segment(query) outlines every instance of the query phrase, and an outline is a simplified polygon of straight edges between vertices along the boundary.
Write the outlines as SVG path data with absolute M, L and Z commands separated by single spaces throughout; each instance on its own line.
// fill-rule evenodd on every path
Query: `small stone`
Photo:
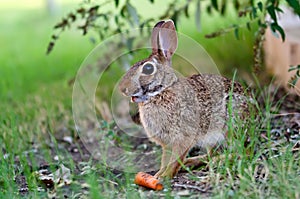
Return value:
M 63 137 L 63 141 L 68 143 L 71 144 L 73 143 L 73 141 L 72 137 L 68 136 L 64 136 L 66 137 Z
M 60 158 L 56 155 L 52 158 L 56 161 L 60 160 L 58 159 Z
M 233 197 L 235 194 L 233 190 L 229 190 L 228 192 L 228 196 Z
M 189 190 L 186 190 L 182 191 L 177 192 L 177 194 L 175 195 L 182 196 L 189 196 L 190 195 L 190 191 Z

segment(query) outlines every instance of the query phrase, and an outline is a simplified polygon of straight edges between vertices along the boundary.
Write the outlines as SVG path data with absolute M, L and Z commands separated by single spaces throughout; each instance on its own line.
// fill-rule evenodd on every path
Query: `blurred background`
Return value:
M 83 37 L 79 34 L 71 29 L 64 34 L 61 38 L 62 42 L 58 42 L 54 52 L 46 56 L 47 46 L 49 42 L 53 29 L 55 23 L 68 11 L 74 9 L 81 2 L 71 0 L 55 1 L 54 7 L 50 8 L 46 0 L 13 0 L 11 1 L 1 1 L 0 12 L 0 23 L 1 25 L 0 38 L 1 51 L 0 56 L 0 72 L 1 76 L 0 85 L 0 96 L 3 100 L 7 99 L 11 102 L 17 100 L 23 100 L 29 95 L 39 92 L 44 88 L 48 92 L 58 94 L 60 89 L 65 86 L 66 80 L 71 79 L 76 73 L 76 71 L 85 57 L 94 46 L 87 37 Z
M 0 57 L 0 72 L 1 76 L 0 85 L 0 96 L 2 101 L 8 100 L 9 102 L 23 100 L 29 95 L 70 95 L 71 87 L 68 83 L 75 75 L 77 70 L 84 59 L 100 40 L 96 32 L 90 31 L 85 37 L 76 27 L 76 25 L 66 29 L 55 43 L 55 47 L 49 55 L 46 54 L 48 44 L 51 40 L 51 37 L 55 31 L 53 28 L 59 21 L 69 13 L 77 9 L 81 5 L 82 1 L 66 0 L 9 0 L 1 2 L 0 11 L 0 22 L 1 26 L 0 37 L 1 52 Z M 254 33 L 258 28 L 254 25 L 250 31 L 242 28 L 239 32 L 239 40 L 235 37 L 234 32 L 229 33 L 216 38 L 209 39 L 205 38 L 205 35 L 235 23 L 242 23 L 241 19 L 237 18 L 236 13 L 229 10 L 225 16 L 216 13 L 209 16 L 206 12 L 201 13 L 201 30 L 197 29 L 195 22 L 195 17 L 181 17 L 177 24 L 178 30 L 199 42 L 211 56 L 216 63 L 223 75 L 232 76 L 234 69 L 239 69 L 240 73 L 252 71 L 253 63 L 253 52 Z M 139 13 L 152 16 L 164 10 L 168 4 L 164 2 L 156 2 L 152 5 L 149 1 L 142 5 L 136 1 L 132 1 Z M 194 12 L 194 8 L 190 8 L 190 12 Z

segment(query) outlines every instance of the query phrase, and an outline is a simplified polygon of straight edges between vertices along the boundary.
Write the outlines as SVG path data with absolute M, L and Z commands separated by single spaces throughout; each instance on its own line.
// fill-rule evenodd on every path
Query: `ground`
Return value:
M 240 137 L 233 141 L 243 143 L 243 150 L 238 146 L 233 146 L 234 150 L 221 151 L 214 155 L 210 161 L 196 168 L 182 169 L 174 179 L 164 182 L 165 190 L 158 192 L 152 191 L 133 184 L 135 172 L 128 173 L 105 166 L 102 162 L 93 158 L 76 133 L 72 124 L 71 109 L 59 103 L 57 108 L 61 114 L 54 119 L 47 115 L 45 110 L 40 110 L 38 115 L 40 132 L 37 139 L 33 138 L 29 139 L 26 147 L 20 153 L 12 151 L 7 147 L 2 147 L 2 153 L 5 161 L 13 163 L 13 167 L 9 167 L 12 180 L 1 180 L 0 188 L 3 192 L 3 197 L 13 190 L 15 194 L 23 197 L 76 198 L 119 197 L 144 198 L 145 196 L 153 198 L 174 197 L 189 197 L 193 198 L 204 197 L 231 197 L 235 196 L 254 197 L 274 197 L 287 196 L 293 198 L 299 197 L 300 159 L 299 155 L 300 145 L 300 128 L 299 97 L 290 95 L 284 98 L 279 106 L 277 102 L 283 99 L 283 91 L 279 89 L 273 97 L 270 109 L 278 109 L 276 114 L 269 119 L 265 118 L 260 127 L 255 129 L 255 136 L 251 135 L 246 138 Z M 137 148 L 141 145 L 147 145 L 148 149 L 156 146 L 147 139 L 132 139 L 127 136 L 133 148 Z M 259 98 L 261 106 L 266 102 Z M 287 183 L 284 187 L 280 187 L 282 182 Z M 8 181 L 12 182 L 15 186 L 9 185 Z M 20 128 L 27 128 L 21 125 Z M 154 160 L 149 158 L 149 162 Z

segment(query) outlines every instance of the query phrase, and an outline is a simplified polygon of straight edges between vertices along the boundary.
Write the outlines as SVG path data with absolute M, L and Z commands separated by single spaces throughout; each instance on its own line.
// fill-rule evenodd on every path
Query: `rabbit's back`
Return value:
M 212 145 L 223 140 L 226 120 L 228 116 L 228 102 L 230 90 L 234 96 L 243 95 L 243 89 L 241 85 L 218 75 L 201 74 L 185 78 L 180 78 L 172 85 L 159 94 L 151 98 L 148 102 L 139 104 L 139 108 L 141 121 L 150 139 L 155 141 L 160 144 L 172 144 L 180 141 L 184 142 L 188 145 L 194 145 L 198 143 L 203 146 Z M 237 102 L 233 98 L 233 105 Z M 202 139 L 203 144 L 200 143 Z

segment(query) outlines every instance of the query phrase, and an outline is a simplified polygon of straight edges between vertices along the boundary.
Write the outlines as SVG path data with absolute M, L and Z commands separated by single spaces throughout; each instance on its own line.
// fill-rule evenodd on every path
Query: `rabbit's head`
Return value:
M 172 20 L 158 22 L 154 27 L 152 33 L 151 41 L 152 49 L 152 54 L 148 58 L 134 64 L 123 77 L 119 85 L 119 88 L 122 93 L 127 96 L 130 96 L 133 102 L 144 102 L 148 100 L 152 97 L 160 93 L 165 89 L 172 85 L 177 81 L 177 77 L 172 67 L 171 62 L 172 57 L 177 47 L 177 36 L 174 24 Z

